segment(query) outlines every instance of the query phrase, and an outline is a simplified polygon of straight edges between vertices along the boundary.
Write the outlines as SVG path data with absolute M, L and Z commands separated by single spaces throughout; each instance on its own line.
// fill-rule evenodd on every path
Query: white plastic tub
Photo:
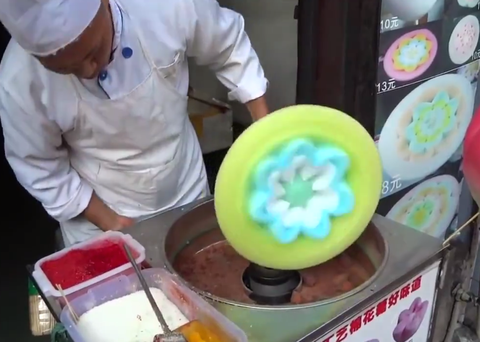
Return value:
M 145 251 L 144 247 L 129 235 L 118 232 L 107 232 L 84 242 L 75 245 L 43 258 L 36 262 L 33 275 L 41 291 L 47 296 L 51 296 L 60 299 L 60 303 L 63 305 L 62 295 L 47 277 L 41 267 L 44 262 L 60 258 L 72 250 L 86 250 L 94 248 L 104 241 L 120 242 L 127 243 L 130 248 L 138 254 L 136 261 L 139 266 L 145 259 Z M 85 292 L 92 286 L 122 274 L 128 274 L 133 272 L 131 264 L 127 263 L 108 272 L 86 281 L 67 289 L 62 290 L 69 301 Z
M 243 331 L 216 310 L 203 299 L 180 282 L 177 276 L 173 275 L 165 270 L 156 268 L 158 269 L 147 269 L 142 271 L 147 283 L 150 288 L 157 288 L 161 290 L 171 302 L 175 304 L 189 321 L 197 320 L 215 332 L 222 342 L 248 342 L 247 337 Z M 100 305 L 110 301 L 127 295 L 142 290 L 141 285 L 135 273 L 128 276 L 122 275 L 103 283 L 90 288 L 87 292 L 70 302 L 74 312 L 80 317 L 85 313 Z M 74 342 L 90 342 L 83 339 L 68 308 L 67 306 L 63 308 L 60 319 Z

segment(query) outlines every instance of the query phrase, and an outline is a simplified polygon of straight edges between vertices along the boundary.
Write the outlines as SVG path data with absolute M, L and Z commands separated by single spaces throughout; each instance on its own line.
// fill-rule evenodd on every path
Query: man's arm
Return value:
M 216 74 L 218 79 L 230 90 L 229 99 L 246 104 L 255 121 L 268 114 L 268 107 L 264 96 L 266 92 L 268 84 L 258 58 L 245 31 L 244 19 L 241 15 L 231 10 L 220 7 L 216 0 L 188 0 L 187 13 L 184 15 L 187 27 L 187 55 L 194 58 L 198 65 L 208 65 Z
M 119 215 L 111 209 L 93 192 L 91 198 L 87 207 L 83 212 L 84 217 L 92 223 L 104 231 L 112 230 L 117 231 L 134 224 L 134 220 L 130 218 L 124 217 Z
M 5 144 L 5 151 L 7 159 L 21 185 L 34 197 L 38 200 L 52 217 L 59 221 L 66 221 L 82 214 L 93 223 L 103 230 L 112 230 L 121 228 L 118 221 L 119 216 L 104 204 L 94 193 L 91 187 L 79 177 L 78 173 L 71 167 L 67 149 L 63 146 L 61 129 L 57 124 L 40 113 L 30 114 L 19 105 L 20 101 L 16 101 L 5 89 L 0 89 L 0 116 L 3 128 Z
M 269 114 L 269 111 L 265 96 L 263 96 L 248 102 L 247 101 L 246 105 L 252 116 L 255 122 L 256 121 L 260 119 Z

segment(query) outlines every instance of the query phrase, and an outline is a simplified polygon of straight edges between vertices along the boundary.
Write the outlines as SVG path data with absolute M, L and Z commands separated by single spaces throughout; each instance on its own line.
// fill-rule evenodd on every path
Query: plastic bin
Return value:
M 41 266 L 44 262 L 60 258 L 72 250 L 87 250 L 105 241 L 120 242 L 127 243 L 130 248 L 138 254 L 136 261 L 139 266 L 145 259 L 145 251 L 144 247 L 129 235 L 118 232 L 106 232 L 96 237 L 62 250 L 49 256 L 43 258 L 36 262 L 34 269 L 33 275 L 41 291 L 47 296 L 55 297 L 63 306 L 63 296 L 49 280 L 43 271 Z M 134 271 L 131 265 L 128 261 L 127 263 L 108 272 L 84 282 L 64 290 L 63 291 L 69 302 L 86 291 L 92 286 L 112 278 L 120 274 L 129 274 Z
M 175 304 L 186 317 L 189 321 L 197 320 L 211 329 L 215 332 L 222 342 L 248 342 L 247 337 L 243 331 L 221 314 L 198 295 L 189 289 L 178 280 L 178 277 L 170 273 L 163 269 L 147 269 L 142 271 L 147 283 L 150 288 L 158 288 L 165 294 L 167 298 Z M 107 302 L 141 290 L 142 288 L 137 276 L 133 274 L 129 276 L 122 275 L 103 283 L 89 289 L 88 292 L 77 298 L 70 303 L 74 311 L 79 317 L 95 307 Z M 74 342 L 86 342 L 81 336 L 67 306 L 62 311 L 60 319 L 64 325 Z

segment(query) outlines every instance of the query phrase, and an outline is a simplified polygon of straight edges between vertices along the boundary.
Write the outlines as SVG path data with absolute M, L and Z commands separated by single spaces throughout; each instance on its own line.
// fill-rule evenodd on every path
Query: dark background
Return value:
M 445 0 L 445 15 L 448 17 L 463 17 L 467 15 L 471 14 L 479 10 L 478 6 L 471 8 L 462 7 L 459 5 L 457 0 Z
M 50 253 L 54 250 L 54 234 L 57 224 L 43 210 L 40 204 L 33 199 L 18 183 L 4 156 L 3 129 L 0 138 L 1 147 L 0 152 L 0 186 L 3 196 L 0 208 L 1 227 L 0 270 L 0 341 L 46 341 L 50 339 L 32 338 L 29 329 L 27 274 L 25 268 L 25 264 L 34 262 L 41 257 Z M 4 28 L 0 24 L 0 51 L 2 56 L 10 38 Z

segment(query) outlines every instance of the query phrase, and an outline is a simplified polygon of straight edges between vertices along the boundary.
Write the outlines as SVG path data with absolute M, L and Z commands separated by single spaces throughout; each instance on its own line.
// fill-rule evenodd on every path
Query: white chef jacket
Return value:
M 44 68 L 36 59 L 24 51 L 13 39 L 7 48 L 0 66 L 0 116 L 4 132 L 6 156 L 19 182 L 40 202 L 51 216 L 61 222 L 67 221 L 80 215 L 88 205 L 95 185 L 84 181 L 72 166 L 69 157 L 71 151 L 66 138 L 78 125 L 78 101 L 68 76 L 53 73 Z M 221 82 L 230 89 L 229 98 L 244 103 L 259 97 L 266 92 L 267 82 L 257 56 L 244 30 L 244 21 L 241 15 L 225 8 L 220 8 L 216 0 L 177 0 L 161 1 L 139 0 L 122 0 L 142 23 L 139 28 L 153 60 L 160 65 L 168 65 L 174 56 L 192 57 L 198 65 L 207 65 L 214 71 Z M 132 90 L 149 71 L 141 54 L 135 54 L 136 47 L 130 48 L 134 53 L 126 64 L 125 49 L 121 42 L 127 39 L 127 45 L 136 46 L 133 37 L 137 32 L 129 26 L 128 16 L 122 16 L 123 28 L 115 27 L 116 32 L 123 31 L 119 36 L 120 41 L 112 62 L 97 82 L 103 92 L 97 94 L 115 98 Z M 174 85 L 177 91 L 186 96 L 188 89 L 188 65 L 185 57 L 179 66 Z M 90 92 L 96 92 L 87 81 L 82 82 Z M 116 8 L 111 8 L 115 23 L 118 18 L 115 13 Z

